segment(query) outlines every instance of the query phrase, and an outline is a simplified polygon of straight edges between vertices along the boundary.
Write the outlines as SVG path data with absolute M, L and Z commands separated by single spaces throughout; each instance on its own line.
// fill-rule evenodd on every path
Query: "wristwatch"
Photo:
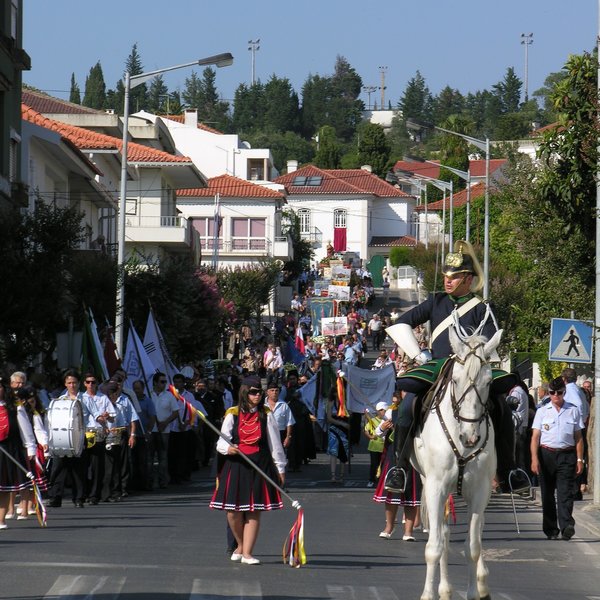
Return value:
M 585 466 L 585 460 L 581 458 L 577 458 L 577 462 L 580 462 L 584 464 Z

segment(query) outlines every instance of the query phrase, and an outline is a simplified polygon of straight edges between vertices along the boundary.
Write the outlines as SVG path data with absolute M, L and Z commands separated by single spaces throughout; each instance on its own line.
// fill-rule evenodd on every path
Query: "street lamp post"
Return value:
M 223 53 L 187 63 L 164 68 L 149 72 L 132 75 L 127 71 L 125 72 L 124 87 L 123 133 L 121 153 L 120 191 L 119 206 L 118 234 L 117 238 L 118 246 L 117 262 L 118 266 L 118 275 L 116 299 L 115 332 L 115 342 L 118 354 L 122 357 L 123 343 L 123 332 L 125 293 L 124 283 L 126 208 L 127 176 L 128 130 L 129 112 L 129 102 L 130 90 L 144 83 L 157 75 L 170 71 L 192 66 L 214 65 L 220 67 L 230 66 L 233 62 L 233 57 L 231 53 Z

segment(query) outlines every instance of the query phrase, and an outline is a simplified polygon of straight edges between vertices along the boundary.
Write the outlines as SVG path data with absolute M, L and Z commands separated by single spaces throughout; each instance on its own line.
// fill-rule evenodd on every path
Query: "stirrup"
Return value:
M 387 473 L 384 483 L 384 489 L 389 492 L 402 494 L 405 490 L 407 479 L 407 472 L 401 467 L 391 467 Z
M 514 493 L 523 496 L 530 496 L 531 494 L 532 485 L 531 480 L 528 475 L 522 468 L 516 468 L 509 471 L 508 478 L 508 484 L 510 493 L 513 494 Z M 521 484 L 513 488 L 512 481 L 515 476 L 517 484 Z M 523 481 L 519 482 L 518 480 L 522 473 L 522 475 L 526 481 L 526 483 Z

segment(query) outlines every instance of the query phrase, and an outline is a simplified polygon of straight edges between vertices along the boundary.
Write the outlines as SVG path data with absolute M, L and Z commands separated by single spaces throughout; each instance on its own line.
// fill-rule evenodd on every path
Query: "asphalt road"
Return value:
M 290 507 L 265 515 L 255 553 L 264 563 L 254 567 L 231 563 L 225 553 L 225 519 L 223 513 L 207 508 L 213 484 L 207 468 L 195 474 L 192 484 L 128 498 L 120 504 L 104 504 L 78 509 L 66 504 L 61 509 L 49 509 L 49 526 L 42 530 L 33 520 L 13 522 L 0 533 L 0 599 L 102 600 L 115 599 L 213 600 L 255 598 L 271 600 L 297 599 L 384 600 L 419 598 L 425 574 L 424 553 L 425 535 L 417 531 L 415 543 L 403 542 L 397 532 L 390 541 L 377 537 L 383 526 L 383 508 L 371 501 L 372 490 L 367 489 L 367 455 L 359 449 L 353 457 L 352 470 L 342 487 L 328 483 L 328 462 L 322 454 L 299 474 L 289 474 L 289 493 L 305 507 L 308 564 L 297 570 L 283 564 L 280 550 L 297 511 Z M 484 543 L 493 597 L 514 600 L 600 599 L 600 530 L 597 512 L 581 510 L 590 502 L 578 503 L 576 536 L 570 541 L 547 541 L 541 530 L 540 505 L 520 499 L 517 503 L 521 535 L 517 535 L 509 496 L 493 497 L 487 515 Z M 465 534 L 464 511 L 460 498 L 457 502 L 457 524 L 451 526 L 450 571 L 456 598 L 465 598 L 466 573 L 463 556 Z

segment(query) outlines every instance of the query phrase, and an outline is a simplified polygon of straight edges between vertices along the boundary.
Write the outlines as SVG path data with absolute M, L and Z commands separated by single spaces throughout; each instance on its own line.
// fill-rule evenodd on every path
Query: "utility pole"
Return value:
M 255 63 L 255 59 L 256 53 L 260 48 L 259 44 L 261 39 L 257 39 L 255 40 L 249 40 L 248 43 L 249 45 L 248 50 L 252 53 L 251 68 L 251 85 L 254 86 L 256 82 Z
M 522 33 L 521 36 L 521 44 L 525 46 L 525 63 L 524 86 L 524 101 L 527 102 L 528 100 L 528 51 L 529 45 L 533 44 L 533 33 L 526 34 Z
M 379 68 L 381 80 L 380 91 L 381 89 L 381 104 L 380 109 L 383 110 L 385 109 L 385 88 L 386 90 L 385 81 L 385 75 L 388 68 L 387 66 L 380 66 Z
M 371 102 L 371 94 L 377 90 L 377 86 L 363 86 L 363 90 L 368 96 L 368 101 L 367 110 L 371 110 L 372 105 Z

